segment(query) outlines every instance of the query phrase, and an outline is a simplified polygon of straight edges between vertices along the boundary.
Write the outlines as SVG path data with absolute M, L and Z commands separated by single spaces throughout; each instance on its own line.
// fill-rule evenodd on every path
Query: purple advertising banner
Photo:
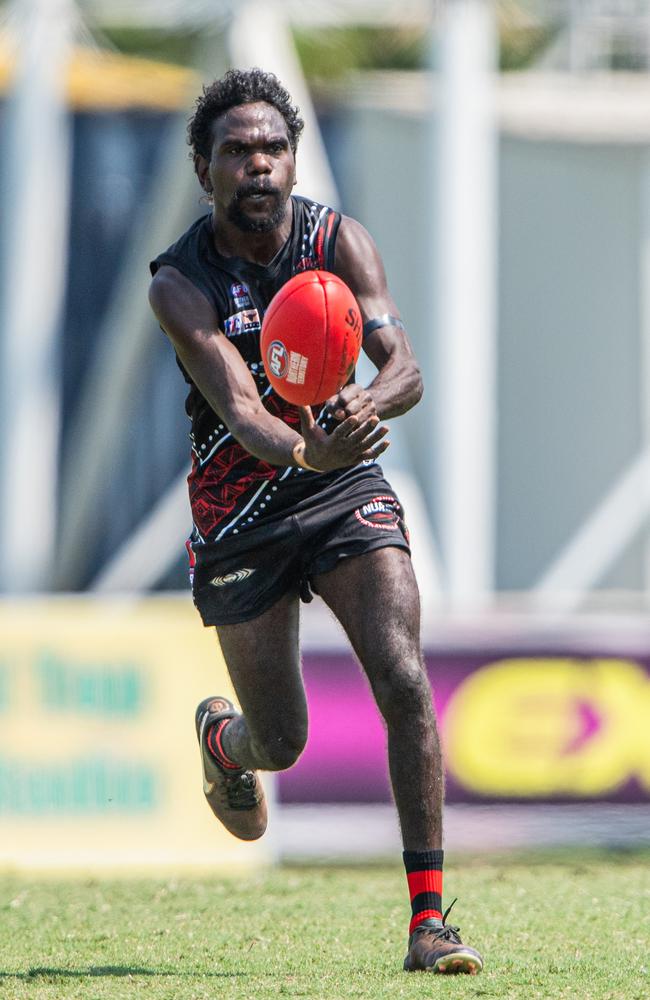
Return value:
M 561 653 L 507 651 L 476 654 L 435 652 L 426 656 L 445 755 L 448 802 L 524 801 L 650 801 L 650 655 L 624 657 Z M 304 655 L 304 670 L 310 716 L 308 747 L 295 767 L 279 776 L 279 794 L 282 802 L 381 802 L 390 799 L 384 729 L 364 675 L 351 654 L 311 652 Z

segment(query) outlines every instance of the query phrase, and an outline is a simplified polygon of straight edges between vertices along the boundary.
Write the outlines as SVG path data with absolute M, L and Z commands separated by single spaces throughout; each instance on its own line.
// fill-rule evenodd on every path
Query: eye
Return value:
M 269 148 L 270 152 L 276 155 L 280 155 L 285 149 L 285 144 L 281 142 L 275 142 L 270 144 Z

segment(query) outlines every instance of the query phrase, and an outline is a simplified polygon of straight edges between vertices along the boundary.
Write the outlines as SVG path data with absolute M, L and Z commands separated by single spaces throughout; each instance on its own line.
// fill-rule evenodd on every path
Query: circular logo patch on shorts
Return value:
M 399 523 L 398 513 L 400 508 L 394 497 L 388 496 L 378 496 L 367 502 L 354 511 L 355 516 L 362 524 L 375 529 L 393 531 L 397 530 Z

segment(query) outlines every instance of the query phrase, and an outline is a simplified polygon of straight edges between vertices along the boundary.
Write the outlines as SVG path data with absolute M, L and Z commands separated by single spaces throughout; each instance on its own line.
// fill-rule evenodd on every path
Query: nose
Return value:
M 249 158 L 247 164 L 247 172 L 252 175 L 266 174 L 271 173 L 272 167 L 268 158 L 263 151 L 254 151 Z

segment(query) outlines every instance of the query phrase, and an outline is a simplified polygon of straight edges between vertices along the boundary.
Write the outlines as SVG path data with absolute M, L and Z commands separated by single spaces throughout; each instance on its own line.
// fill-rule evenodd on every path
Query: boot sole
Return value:
M 436 961 L 429 971 L 439 974 L 464 974 L 475 975 L 482 971 L 482 962 L 475 956 L 470 954 L 456 953 L 449 956 L 442 957 Z
M 446 956 L 442 956 L 430 966 L 424 967 L 411 967 L 408 963 L 408 956 L 404 963 L 404 971 L 411 972 L 423 972 L 448 975 L 463 974 L 475 975 L 482 971 L 483 967 L 482 961 L 476 956 L 470 953 L 457 952 Z

